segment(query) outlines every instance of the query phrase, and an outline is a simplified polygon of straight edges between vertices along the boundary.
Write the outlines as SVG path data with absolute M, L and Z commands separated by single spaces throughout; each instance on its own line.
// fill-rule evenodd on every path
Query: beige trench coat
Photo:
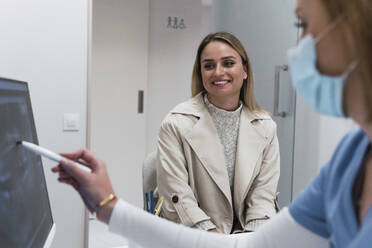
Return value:
M 271 218 L 276 212 L 275 203 L 277 185 L 280 173 L 279 150 L 275 122 L 266 114 L 253 115 L 244 105 L 242 110 L 237 144 L 234 185 L 234 194 L 232 198 L 222 145 L 212 119 L 204 104 L 202 93 L 176 106 L 165 118 L 161 126 L 159 133 L 157 152 L 158 165 L 157 169 L 158 195 L 164 197 L 164 201 L 161 216 L 174 222 L 181 223 L 187 226 L 192 226 L 201 221 L 210 220 L 216 225 L 218 231 L 228 234 L 232 231 L 233 219 L 233 207 L 240 224 L 244 227 L 250 220 Z

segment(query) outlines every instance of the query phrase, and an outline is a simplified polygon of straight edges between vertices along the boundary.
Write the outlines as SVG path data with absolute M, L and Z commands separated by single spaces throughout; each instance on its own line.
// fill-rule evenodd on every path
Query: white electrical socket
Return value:
M 80 129 L 80 115 L 77 113 L 65 113 L 63 116 L 63 131 L 79 131 Z

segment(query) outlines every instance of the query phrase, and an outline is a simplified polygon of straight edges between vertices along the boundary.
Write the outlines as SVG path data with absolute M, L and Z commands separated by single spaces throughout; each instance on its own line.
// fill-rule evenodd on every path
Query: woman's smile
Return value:
M 212 84 L 218 87 L 222 87 L 228 84 L 229 83 L 231 83 L 231 80 L 220 80 L 218 81 L 213 81 Z

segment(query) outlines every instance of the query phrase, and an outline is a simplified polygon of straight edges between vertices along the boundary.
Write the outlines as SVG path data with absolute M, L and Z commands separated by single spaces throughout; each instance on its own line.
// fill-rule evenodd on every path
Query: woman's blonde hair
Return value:
M 199 93 L 205 91 L 202 80 L 201 69 L 201 54 L 206 46 L 211 42 L 216 41 L 224 42 L 233 48 L 241 57 L 242 62 L 244 70 L 247 74 L 247 79 L 243 80 L 243 85 L 240 91 L 240 99 L 247 108 L 252 112 L 261 112 L 268 113 L 260 108 L 257 103 L 254 94 L 254 84 L 253 75 L 250 62 L 246 52 L 243 46 L 239 40 L 233 35 L 229 33 L 225 32 L 218 32 L 207 35 L 201 42 L 198 48 L 197 53 L 194 64 L 192 75 L 192 81 L 191 88 L 193 97 Z
M 367 106 L 367 117 L 369 121 L 372 121 L 372 0 L 322 0 L 323 3 L 330 17 L 334 20 L 340 17 L 342 17 L 349 26 L 352 33 L 358 64 L 358 69 L 362 76 L 362 83 L 363 85 L 365 102 Z

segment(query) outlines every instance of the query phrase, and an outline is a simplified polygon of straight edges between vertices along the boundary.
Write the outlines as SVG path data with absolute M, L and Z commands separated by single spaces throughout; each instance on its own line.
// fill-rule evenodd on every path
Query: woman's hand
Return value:
M 114 193 L 104 162 L 95 156 L 90 151 L 84 149 L 69 153 L 61 153 L 60 155 L 67 158 L 51 170 L 59 174 L 58 180 L 63 183 L 73 186 L 80 195 L 89 211 L 92 212 L 96 210 L 99 203 L 112 193 Z M 118 199 L 114 199 L 106 205 L 98 209 L 97 218 L 103 222 L 108 223 L 114 206 Z M 86 172 L 77 167 L 70 160 L 76 161 L 90 168 L 93 171 L 90 173 Z

